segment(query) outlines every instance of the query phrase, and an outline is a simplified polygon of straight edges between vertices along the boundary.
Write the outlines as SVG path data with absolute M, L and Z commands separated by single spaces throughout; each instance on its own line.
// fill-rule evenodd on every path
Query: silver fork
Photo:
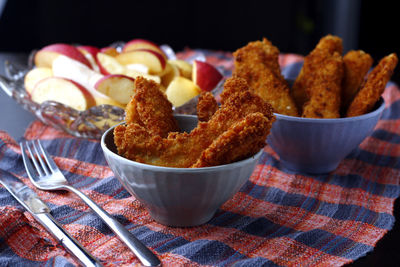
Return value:
M 38 140 L 36 141 L 21 143 L 20 144 L 23 160 L 28 175 L 32 183 L 41 190 L 67 190 L 74 193 L 80 197 L 93 211 L 97 213 L 100 217 L 111 229 L 133 252 L 145 266 L 156 266 L 160 265 L 160 261 L 153 253 L 150 249 L 149 249 L 135 237 L 121 224 L 100 207 L 92 200 L 80 191 L 77 189 L 69 185 L 65 177 L 47 152 Z M 30 160 L 26 154 L 25 147 L 30 155 Z

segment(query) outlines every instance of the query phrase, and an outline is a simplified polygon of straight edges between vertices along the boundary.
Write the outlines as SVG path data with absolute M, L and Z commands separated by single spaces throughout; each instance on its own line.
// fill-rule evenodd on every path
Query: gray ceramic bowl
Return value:
M 368 136 L 369 136 L 377 123 L 385 106 L 383 99 L 381 99 L 372 112 L 359 116 L 346 118 L 330 119 L 318 119 L 295 117 L 278 114 L 276 114 L 276 120 L 267 139 L 268 143 L 279 156 L 281 161 L 286 168 L 293 171 L 303 173 L 327 173 L 336 169 L 339 163 Z
M 154 166 L 131 161 L 118 155 L 113 140 L 113 127 L 106 131 L 102 137 L 101 144 L 105 157 L 111 169 L 124 187 L 142 203 L 146 206 L 152 218 L 162 224 L 170 226 L 193 226 L 202 224 L 210 220 L 221 205 L 232 197 L 249 178 L 260 158 L 262 151 L 250 158 L 230 164 L 203 168 L 174 168 Z M 197 117 L 188 115 L 175 115 L 181 129 L 188 132 L 197 125 Z

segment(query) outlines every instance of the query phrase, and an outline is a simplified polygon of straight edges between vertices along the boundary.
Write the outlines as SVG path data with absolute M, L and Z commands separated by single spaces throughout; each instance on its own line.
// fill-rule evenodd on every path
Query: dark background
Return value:
M 75 43 L 104 47 L 116 41 L 128 41 L 135 38 L 148 39 L 160 44 L 167 43 L 177 51 L 186 47 L 233 51 L 251 41 L 267 37 L 284 53 L 296 53 L 304 55 L 311 51 L 320 38 L 329 33 L 343 37 L 344 50 L 361 49 L 371 54 L 376 64 L 379 59 L 393 52 L 400 54 L 400 41 L 398 37 L 399 16 L 400 12 L 393 5 L 397 1 L 325 0 L 303 0 L 255 1 L 251 0 L 235 1 L 130 1 L 60 0 L 46 1 L 0 0 L 0 52 L 27 52 L 55 42 Z M 399 225 L 397 221 L 393 229 L 380 241 L 373 252 L 355 262 L 352 266 L 400 266 L 400 232 Z M 395 218 L 400 219 L 400 206 L 397 200 L 395 207 Z M 400 72 L 398 67 L 392 79 L 400 84 Z
M 397 1 L 325 0 L 302 0 L 257 1 L 253 0 L 231 1 L 204 0 L 200 1 L 136 1 L 56 0 L 31 1 L 27 0 L 0 0 L 0 11 L 3 2 L 3 11 L 0 17 L 0 51 L 27 52 L 55 42 L 77 43 L 102 47 L 110 44 L 115 41 L 128 41 L 134 38 L 145 38 L 160 44 L 168 43 L 178 52 L 186 47 L 233 51 L 251 41 L 267 37 L 283 52 L 306 54 L 311 51 L 320 38 L 328 33 L 335 34 L 343 38 L 345 51 L 352 49 L 361 49 L 371 54 L 375 61 L 392 52 L 400 52 L 400 43 L 397 30 L 399 11 L 392 5 Z M 400 75 L 397 71 L 392 79 L 400 82 Z

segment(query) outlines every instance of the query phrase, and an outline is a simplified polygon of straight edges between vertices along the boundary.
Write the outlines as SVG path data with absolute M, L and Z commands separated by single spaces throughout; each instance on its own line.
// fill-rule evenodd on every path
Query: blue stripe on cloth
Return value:
M 234 267 L 252 267 L 250 266 L 259 267 L 274 267 L 279 266 L 279 265 L 260 257 L 255 257 L 257 258 L 252 258 L 238 261 L 233 264 Z
M 289 193 L 277 188 L 260 186 L 249 182 L 247 182 L 239 191 L 257 199 L 284 206 L 298 207 L 316 214 L 327 216 L 335 219 L 344 220 L 354 219 L 354 220 L 370 224 L 383 229 L 390 229 L 394 221 L 394 217 L 392 215 L 385 213 L 380 213 L 355 205 L 337 204 L 320 201 L 315 198 L 294 193 Z M 358 218 L 352 218 L 348 215 L 361 213 L 365 216 Z M 300 207 L 299 203 L 303 203 Z
M 307 177 L 312 178 L 324 183 L 333 184 L 343 187 L 348 188 L 359 188 L 369 193 L 387 197 L 395 197 L 397 198 L 400 194 L 400 187 L 394 185 L 382 184 L 371 180 L 365 179 L 361 176 L 352 174 L 351 173 L 345 176 L 342 176 L 334 174 L 319 174 L 321 175 L 303 174 L 307 176 Z M 260 164 L 270 165 L 275 168 L 283 172 L 291 174 L 300 174 L 295 172 L 288 170 L 282 165 L 282 163 L 265 151 L 260 158 Z M 357 149 L 345 158 L 351 159 L 361 160 L 368 163 L 378 165 L 372 160 L 375 158 L 384 157 L 388 156 L 376 156 L 378 155 L 363 150 Z M 387 157 L 389 158 L 385 160 L 398 165 L 400 158 Z M 399 168 L 400 166 L 387 166 L 382 163 L 381 166 L 384 167 L 394 167 Z M 360 155 L 363 157 L 360 159 Z
M 46 140 L 41 140 L 41 142 L 50 155 L 55 156 L 68 158 L 75 159 L 81 161 L 104 166 L 108 166 L 105 159 L 104 155 L 99 142 L 78 138 L 58 138 L 60 139 Z
M 238 260 L 248 258 L 243 255 L 238 253 L 230 247 L 218 241 L 208 240 L 196 240 L 172 250 L 171 253 L 178 254 L 198 263 L 203 265 L 224 266 Z M 233 260 L 229 260 L 232 255 L 240 255 L 240 257 L 237 257 Z M 226 260 L 220 260 L 224 258 Z
M 113 176 L 106 178 L 98 179 L 91 177 L 77 174 L 66 171 L 62 171 L 65 177 L 66 177 L 70 184 L 77 188 L 86 188 L 99 193 L 105 195 L 112 197 L 116 199 L 121 199 L 126 198 L 131 196 L 123 187 L 121 183 Z
M 258 218 L 254 218 L 240 215 L 226 211 L 221 213 L 220 213 L 212 219 L 209 223 L 210 224 L 222 227 L 227 227 L 237 229 L 249 234 L 252 235 L 271 238 L 283 237 L 291 238 L 308 246 L 314 248 L 321 250 L 328 254 L 352 259 L 361 251 L 367 252 L 372 250 L 374 247 L 360 243 L 359 243 L 345 237 L 333 234 L 329 232 L 319 229 L 312 230 L 306 232 L 300 231 L 274 223 L 267 219 L 262 217 Z M 331 249 L 324 249 L 324 244 L 335 241 L 336 246 L 327 246 Z M 346 254 L 342 252 L 346 250 Z
M 302 233 L 293 239 L 304 244 L 308 246 L 313 247 L 326 253 L 333 255 L 340 256 L 345 258 L 354 259 L 358 258 L 360 254 L 365 254 L 365 253 L 373 250 L 373 247 L 363 244 L 355 242 L 347 238 L 331 234 L 319 229 L 315 229 L 310 231 Z
M 374 131 L 371 136 L 377 139 L 381 140 L 395 144 L 400 144 L 400 135 L 393 133 L 382 129 L 378 129 Z
M 389 120 L 398 119 L 400 118 L 399 113 L 400 115 L 400 100 L 398 100 L 391 104 L 389 109 L 387 108 L 385 108 L 382 114 L 381 119 L 385 120 Z
M 47 259 L 44 261 L 34 261 L 21 257 L 17 254 L 9 247 L 5 244 L 8 244 L 4 240 L 0 238 L 0 250 L 1 266 L 18 266 L 41 267 L 45 266 L 52 267 L 57 266 L 70 267 L 74 267 L 75 265 L 68 261 L 65 257 L 59 256 L 53 258 Z
M 374 153 L 360 149 L 356 149 L 351 152 L 346 158 L 349 159 L 354 159 L 358 160 L 377 166 L 391 168 L 396 169 L 400 169 L 400 157 L 396 157 L 384 155 L 378 155 Z

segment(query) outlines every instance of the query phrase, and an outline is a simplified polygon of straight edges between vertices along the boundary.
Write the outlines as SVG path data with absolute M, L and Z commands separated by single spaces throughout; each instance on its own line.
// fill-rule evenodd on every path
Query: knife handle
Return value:
M 47 213 L 41 213 L 37 214 L 34 214 L 35 218 L 59 241 L 71 254 L 75 256 L 80 263 L 84 266 L 98 267 L 103 266 L 100 262 L 83 247 L 76 239 L 69 235 L 66 231 L 54 218 L 51 214 Z

